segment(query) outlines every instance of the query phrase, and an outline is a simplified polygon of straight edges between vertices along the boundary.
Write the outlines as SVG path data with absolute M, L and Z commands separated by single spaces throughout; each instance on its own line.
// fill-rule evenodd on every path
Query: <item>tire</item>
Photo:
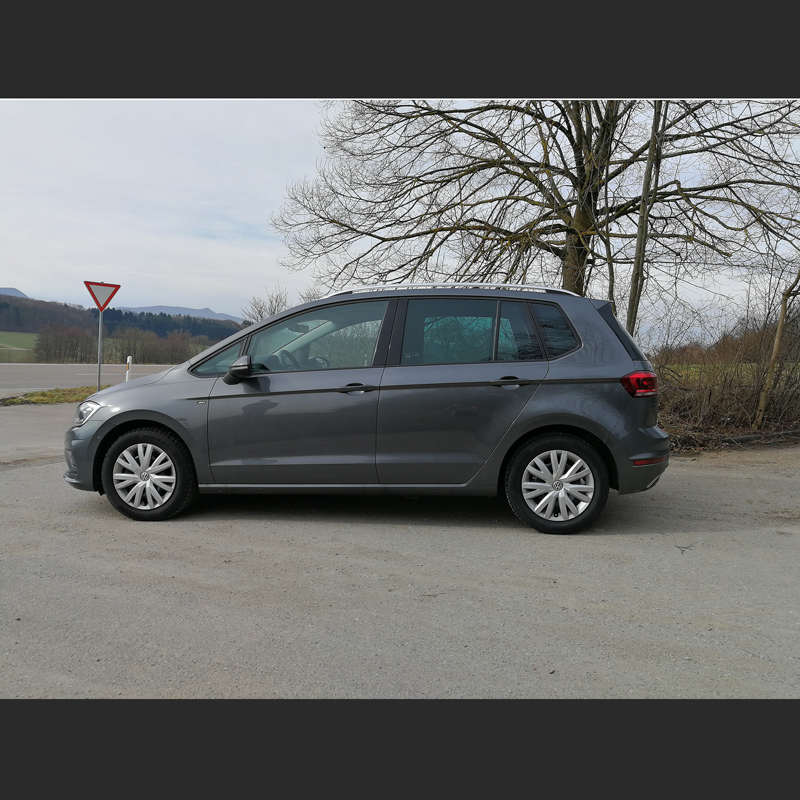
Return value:
M 510 507 L 521 521 L 541 532 L 555 534 L 571 534 L 585 529 L 598 517 L 606 504 L 609 488 L 608 470 L 602 458 L 593 447 L 578 437 L 567 434 L 550 434 L 535 438 L 522 445 L 510 459 L 505 473 L 505 492 Z
M 103 489 L 113 507 L 129 518 L 142 521 L 166 520 L 185 510 L 194 500 L 198 492 L 196 473 L 190 453 L 181 440 L 171 433 L 155 428 L 140 428 L 121 435 L 111 446 L 104 459 L 101 473 Z

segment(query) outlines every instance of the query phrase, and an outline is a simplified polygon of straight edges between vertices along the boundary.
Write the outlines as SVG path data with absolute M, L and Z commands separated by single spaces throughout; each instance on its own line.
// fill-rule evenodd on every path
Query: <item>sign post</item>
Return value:
M 99 392 L 101 383 L 102 347 L 102 325 L 103 311 L 108 305 L 110 301 L 119 289 L 121 285 L 110 284 L 99 282 L 84 281 L 87 288 L 99 310 L 98 356 L 98 366 L 97 389 Z

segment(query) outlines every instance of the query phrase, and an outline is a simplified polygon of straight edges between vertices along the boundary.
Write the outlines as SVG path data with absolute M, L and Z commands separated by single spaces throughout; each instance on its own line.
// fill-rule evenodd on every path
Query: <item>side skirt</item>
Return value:
M 355 484 L 329 485 L 314 484 L 310 485 L 237 484 L 199 484 L 200 494 L 325 494 L 422 495 L 443 496 L 456 495 L 479 496 L 495 496 L 498 492 L 489 487 L 473 486 L 469 484 L 454 485 L 446 484 L 401 484 L 392 485 L 370 484 L 359 485 Z

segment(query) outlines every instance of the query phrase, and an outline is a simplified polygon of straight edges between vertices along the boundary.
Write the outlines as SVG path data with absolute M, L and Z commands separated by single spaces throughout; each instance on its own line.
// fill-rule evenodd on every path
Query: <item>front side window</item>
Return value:
M 227 371 L 229 367 L 239 356 L 241 352 L 243 342 L 241 340 L 225 349 L 208 359 L 192 370 L 194 374 L 202 376 L 215 376 L 224 375 Z
M 311 311 L 271 325 L 253 336 L 248 351 L 251 356 L 254 372 L 265 371 L 309 370 L 366 367 L 373 363 L 382 321 L 389 301 L 368 301 L 332 306 Z

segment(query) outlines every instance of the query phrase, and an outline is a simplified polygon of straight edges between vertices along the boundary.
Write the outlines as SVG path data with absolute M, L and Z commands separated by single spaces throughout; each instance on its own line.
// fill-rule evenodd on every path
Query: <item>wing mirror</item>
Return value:
M 229 385 L 237 384 L 247 378 L 251 377 L 252 373 L 252 364 L 250 355 L 245 355 L 233 362 L 229 367 L 227 372 L 223 377 L 223 382 Z

